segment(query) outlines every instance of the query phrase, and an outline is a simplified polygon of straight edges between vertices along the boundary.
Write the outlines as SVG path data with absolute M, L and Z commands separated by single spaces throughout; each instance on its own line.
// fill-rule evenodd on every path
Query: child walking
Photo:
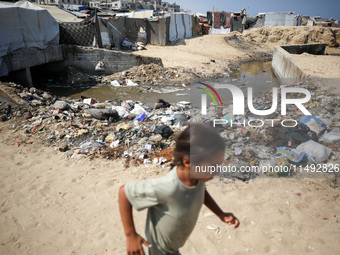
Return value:
M 204 204 L 224 222 L 237 228 L 239 224 L 239 220 L 231 213 L 224 212 L 215 202 L 206 189 L 205 182 L 214 177 L 210 175 L 192 174 L 199 167 L 205 167 L 222 163 L 225 149 L 225 143 L 216 130 L 212 127 L 206 124 L 193 123 L 183 131 L 176 141 L 176 146 L 173 153 L 173 162 L 171 171 L 163 177 L 143 181 L 131 182 L 121 187 L 119 191 L 119 206 L 126 239 L 127 255 L 146 254 L 154 255 L 173 254 L 180 254 L 179 250 L 185 243 L 192 231 L 196 223 L 202 204 Z M 145 231 L 143 237 L 136 233 L 133 219 L 132 206 L 139 211 L 148 207 L 148 210 Z

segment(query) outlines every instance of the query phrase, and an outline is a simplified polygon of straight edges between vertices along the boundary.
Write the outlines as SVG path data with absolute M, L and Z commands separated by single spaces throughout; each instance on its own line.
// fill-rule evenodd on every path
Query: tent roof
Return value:
M 42 8 L 45 9 L 57 20 L 61 22 L 80 22 L 84 20 L 85 19 L 79 18 L 78 18 L 70 13 L 67 12 L 61 9 L 56 6 L 46 5 L 38 5 Z

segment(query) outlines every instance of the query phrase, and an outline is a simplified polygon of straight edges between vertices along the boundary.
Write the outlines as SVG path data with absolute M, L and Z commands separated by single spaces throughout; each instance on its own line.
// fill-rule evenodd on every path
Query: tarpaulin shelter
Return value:
M 295 12 L 266 12 L 265 15 L 265 26 L 294 26 L 295 24 L 294 25 Z
M 243 30 L 242 22 L 243 18 L 240 16 L 233 16 L 231 17 L 230 28 L 230 32 L 237 31 L 242 32 Z
M 170 17 L 169 39 L 171 42 L 179 39 L 190 38 L 192 37 L 192 20 L 191 15 L 184 13 L 172 13 Z
M 123 15 L 122 17 L 110 18 L 107 23 L 107 27 L 109 36 L 111 43 L 112 44 L 114 44 L 116 49 L 119 50 L 121 49 L 121 45 L 125 38 L 125 32 L 124 28 L 125 22 L 125 18 Z
M 63 4 L 63 8 L 67 10 L 75 11 L 79 11 L 84 10 L 88 8 L 88 6 L 81 5 L 71 4 Z
M 145 32 L 146 28 L 146 21 L 145 19 L 135 18 L 130 18 L 122 16 L 121 17 L 117 17 L 108 19 L 107 22 L 107 29 L 108 33 L 111 43 L 111 45 L 114 45 L 116 49 L 120 50 L 122 44 L 124 40 L 126 40 L 131 43 L 133 43 L 137 42 L 139 32 L 142 27 Z M 101 31 L 102 33 L 102 28 Z
M 264 13 L 260 13 L 256 16 L 257 18 L 256 22 L 254 26 L 252 26 L 252 28 L 256 28 L 263 27 L 265 23 L 265 15 Z
M 314 18 L 309 16 L 297 15 L 294 20 L 294 24 L 297 26 L 314 26 L 315 20 Z
M 0 4 L 0 13 L 1 17 L 0 28 L 0 57 L 8 54 L 9 52 L 23 48 L 35 48 L 44 49 L 51 45 L 59 45 L 59 24 L 51 15 L 48 11 L 37 6 L 27 1 L 21 1 L 14 4 L 10 4 L 2 2 Z
M 198 33 L 197 32 L 197 28 L 200 22 L 197 16 L 191 15 L 192 19 L 192 37 L 196 37 Z
M 128 41 L 133 43 L 137 41 L 138 36 L 138 32 L 139 34 L 141 28 L 142 28 L 144 32 L 146 29 L 146 23 L 145 19 L 141 18 L 126 18 L 125 21 L 124 30 L 125 28 L 125 37 Z
M 163 18 L 149 19 L 148 19 L 146 23 L 147 43 L 149 43 L 155 45 L 160 45 L 164 46 L 168 44 L 169 40 L 169 39 L 170 17 L 161 17 Z
M 153 16 L 153 12 L 155 11 L 152 10 L 142 10 L 144 11 L 132 12 L 132 17 L 135 18 L 149 18 Z

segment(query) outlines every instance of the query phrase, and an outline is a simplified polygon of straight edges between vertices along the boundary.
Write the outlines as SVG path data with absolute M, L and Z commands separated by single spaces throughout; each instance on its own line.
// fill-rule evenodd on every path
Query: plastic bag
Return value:
M 314 158 L 317 163 L 323 162 L 327 160 L 332 151 L 331 149 L 312 140 L 300 144 L 297 148 L 297 150 L 302 151 L 306 153 L 310 156 Z
M 139 104 L 135 104 L 134 107 L 134 109 L 130 111 L 130 113 L 136 115 L 140 115 L 144 113 L 147 113 L 145 109 L 141 106 Z
M 319 134 L 326 129 L 326 126 L 324 122 L 320 119 L 316 117 L 309 115 L 304 115 L 306 116 L 302 116 L 300 120 L 300 124 L 304 124 L 308 126 L 310 129 L 318 134 Z
M 340 129 L 338 128 L 333 129 L 331 132 L 325 133 L 322 137 L 322 141 L 326 143 L 340 143 Z

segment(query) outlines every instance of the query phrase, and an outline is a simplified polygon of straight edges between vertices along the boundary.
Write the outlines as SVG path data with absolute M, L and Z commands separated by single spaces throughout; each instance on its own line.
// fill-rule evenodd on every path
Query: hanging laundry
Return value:
M 226 21 L 223 27 L 225 28 L 223 29 L 230 28 L 230 22 L 231 16 L 231 12 L 226 12 Z
M 226 13 L 227 12 L 223 11 L 221 13 L 221 26 L 224 26 L 226 22 Z
M 220 28 L 221 26 L 221 12 L 214 12 L 214 28 Z

